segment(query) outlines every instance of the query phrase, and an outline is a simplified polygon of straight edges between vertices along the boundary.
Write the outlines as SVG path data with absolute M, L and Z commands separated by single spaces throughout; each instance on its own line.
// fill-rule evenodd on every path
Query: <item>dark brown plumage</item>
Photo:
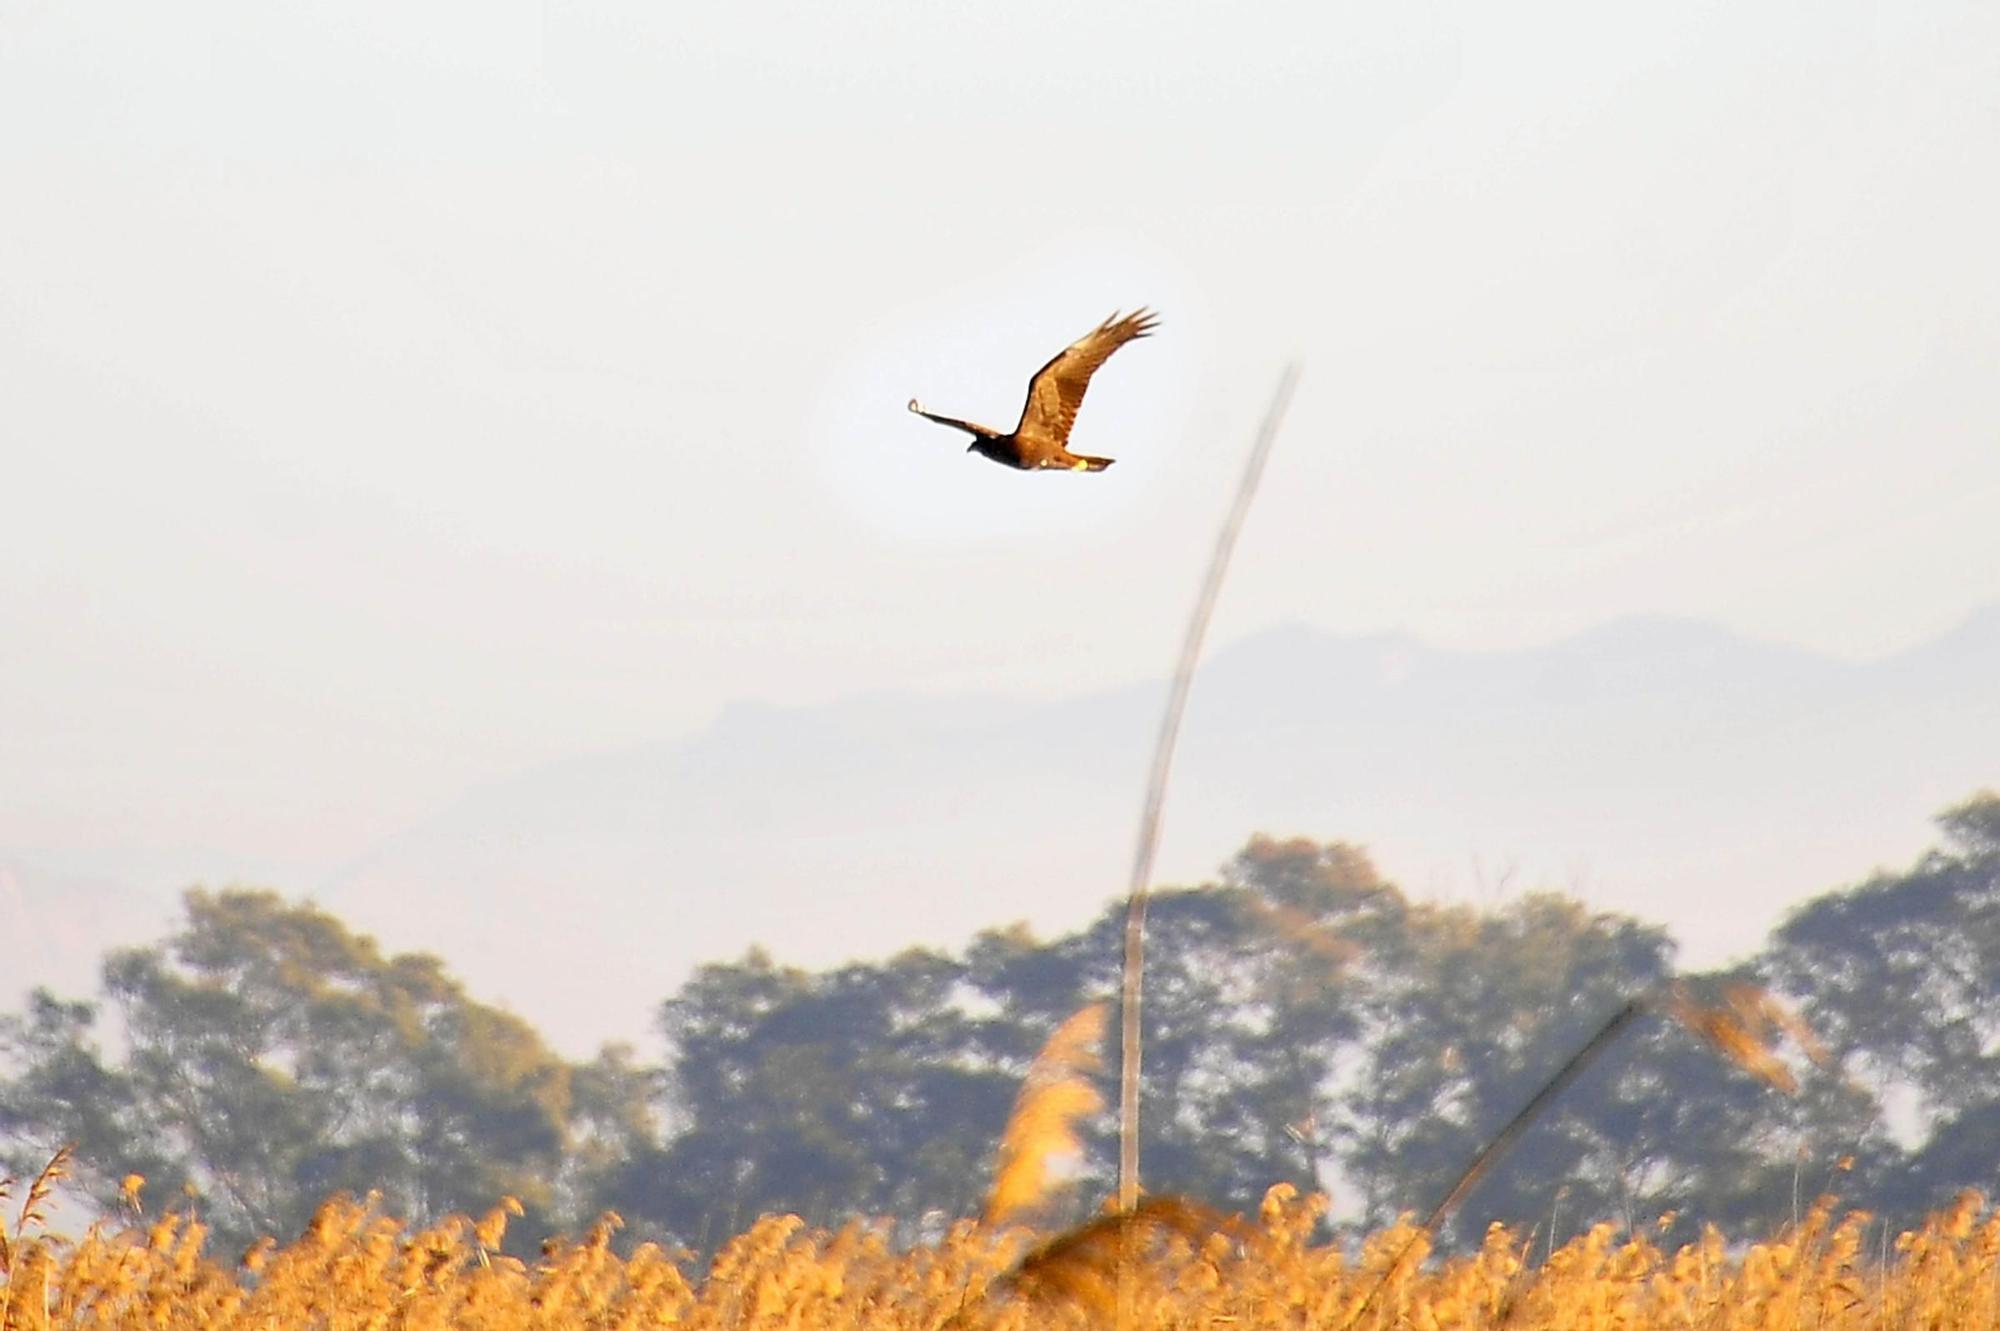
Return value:
M 1005 433 L 967 421 L 931 414 L 912 398 L 907 408 L 931 421 L 970 433 L 974 439 L 968 449 L 1008 466 L 1024 470 L 1103 471 L 1114 459 L 1070 453 L 1066 443 L 1092 376 L 1115 351 L 1128 342 L 1149 335 L 1157 325 L 1157 316 L 1142 308 L 1129 315 L 1115 314 L 1046 363 L 1032 378 L 1019 422 L 1013 431 Z

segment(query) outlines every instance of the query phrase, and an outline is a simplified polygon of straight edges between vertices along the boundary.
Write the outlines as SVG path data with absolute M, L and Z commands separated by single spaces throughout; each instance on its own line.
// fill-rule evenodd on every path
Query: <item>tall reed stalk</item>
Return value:
M 1141 1015 L 1144 921 L 1162 814 L 1178 733 L 1200 652 L 1234 548 L 1299 377 L 1299 368 L 1295 363 L 1285 369 L 1253 443 L 1235 498 L 1224 520 L 1188 624 L 1155 745 L 1129 885 L 1123 961 L 1121 1041 L 1119 1210 L 1130 1213 L 1137 1207 L 1139 1186 L 1139 1092 L 1142 1058 Z

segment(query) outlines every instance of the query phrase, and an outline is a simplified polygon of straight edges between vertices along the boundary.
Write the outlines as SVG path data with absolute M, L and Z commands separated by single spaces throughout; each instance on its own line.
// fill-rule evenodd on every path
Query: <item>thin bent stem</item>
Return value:
M 1223 523 L 1188 625 L 1154 749 L 1130 882 L 1124 941 L 1121 1038 L 1119 1210 L 1129 1213 L 1137 1206 L 1139 1159 L 1138 1112 L 1141 1059 L 1140 1010 L 1144 920 L 1162 813 L 1178 732 L 1202 645 L 1236 542 L 1300 374 L 1295 363 L 1285 369 L 1252 446 L 1234 501 Z
M 1629 1000 L 1580 1048 L 1559 1069 L 1482 1149 L 1391 1261 L 1343 1325 L 1341 1331 L 1351 1331 L 1419 1242 L 1429 1239 L 1487 1173 L 1549 1105 L 1600 1056 L 1635 1019 L 1651 1010 L 1658 997 L 1657 990 Z M 1549 1241 L 1554 1242 L 1554 1225 L 1552 1220 Z
M 1632 1021 L 1650 1009 L 1650 995 L 1628 1001 L 1554 1075 L 1473 1159 L 1450 1191 L 1434 1207 L 1421 1226 L 1425 1233 L 1434 1233 L 1499 1159 L 1503 1156 L 1549 1104 L 1594 1062 Z

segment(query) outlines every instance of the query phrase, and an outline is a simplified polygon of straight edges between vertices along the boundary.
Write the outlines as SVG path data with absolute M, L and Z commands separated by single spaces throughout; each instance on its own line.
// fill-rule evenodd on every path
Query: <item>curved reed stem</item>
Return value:
M 1187 628 L 1153 754 L 1130 882 L 1124 941 L 1121 1037 L 1119 1210 L 1130 1213 L 1137 1205 L 1139 1158 L 1138 1129 L 1139 1082 L 1142 1056 L 1140 1017 L 1144 919 L 1163 808 L 1178 732 L 1203 642 L 1236 543 L 1298 379 L 1299 366 L 1286 366 L 1254 441 L 1234 500 L 1222 525 Z

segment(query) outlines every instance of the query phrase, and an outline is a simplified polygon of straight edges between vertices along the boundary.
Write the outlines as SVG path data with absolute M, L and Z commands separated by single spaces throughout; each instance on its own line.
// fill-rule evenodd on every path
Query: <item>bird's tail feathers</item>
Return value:
M 1112 465 L 1116 459 L 1083 455 L 1076 455 L 1073 469 L 1081 471 L 1094 472 L 1102 471 Z

